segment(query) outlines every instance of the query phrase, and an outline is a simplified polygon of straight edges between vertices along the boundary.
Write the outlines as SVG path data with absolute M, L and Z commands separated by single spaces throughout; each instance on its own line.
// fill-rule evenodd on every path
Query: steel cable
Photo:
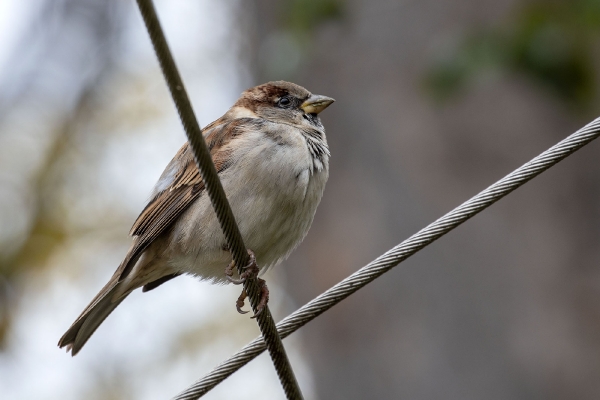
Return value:
M 153 4 L 152 0 L 137 0 L 138 5 L 165 78 L 192 149 L 206 189 L 240 274 L 249 261 L 249 257 L 240 232 L 222 186 L 186 91 L 169 48 Z M 287 398 L 297 400 L 303 398 L 298 384 L 269 309 L 266 307 L 257 318 L 258 324 Z M 256 279 L 247 279 L 244 283 L 244 288 L 250 299 L 251 306 L 256 314 L 261 293 Z
M 470 199 L 388 251 L 370 263 L 332 287 L 278 323 L 277 328 L 281 338 L 286 337 L 347 297 L 394 267 L 404 260 L 458 226 L 539 174 L 557 163 L 600 136 L 600 117 L 587 125 Z M 264 351 L 266 346 L 260 337 L 254 340 L 176 397 L 176 400 L 186 400 L 197 399 Z

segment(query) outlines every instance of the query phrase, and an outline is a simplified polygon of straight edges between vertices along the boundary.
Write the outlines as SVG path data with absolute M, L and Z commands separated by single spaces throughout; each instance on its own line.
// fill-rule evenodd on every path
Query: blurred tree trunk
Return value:
M 12 194 L 27 206 L 27 228 L 21 232 L 13 226 L 6 227 L 8 240 L 0 245 L 0 315 L 0 348 L 4 347 L 4 335 L 10 327 L 15 302 L 19 301 L 19 278 L 37 268 L 42 268 L 55 250 L 63 244 L 67 236 L 64 215 L 58 219 L 55 201 L 57 196 L 56 173 L 77 132 L 77 124 L 88 115 L 95 89 L 110 65 L 117 45 L 124 13 L 118 1 L 63 0 L 41 2 L 36 8 L 30 30 L 24 35 L 14 52 L 15 56 L 0 86 L 4 88 L 0 101 L 0 115 L 9 116 L 13 114 L 24 117 L 0 118 L 0 131 L 8 133 L 20 132 L 23 137 L 31 135 L 40 148 L 28 149 L 28 153 L 11 161 L 5 159 L 2 167 L 20 169 L 14 165 L 24 160 L 30 164 L 7 177 L 14 186 L 23 189 Z M 35 159 L 38 155 L 42 161 L 36 166 Z M 27 132 L 32 125 L 37 132 Z M 12 156 L 20 150 L 13 149 Z M 37 137 L 42 133 L 48 137 Z

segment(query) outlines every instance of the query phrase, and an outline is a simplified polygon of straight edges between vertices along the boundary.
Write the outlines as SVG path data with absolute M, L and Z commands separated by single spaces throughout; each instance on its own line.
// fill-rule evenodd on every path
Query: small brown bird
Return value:
M 311 224 L 328 178 L 329 151 L 323 125 L 317 115 L 335 100 L 328 97 L 312 94 L 301 86 L 277 80 L 246 90 L 228 112 L 204 128 L 203 132 L 215 165 L 246 245 L 253 251 L 261 273 L 285 259 L 304 238 Z M 133 290 L 142 287 L 144 292 L 155 288 L 173 278 L 185 273 L 216 283 L 227 283 L 231 269 L 226 270 L 232 258 L 187 142 L 167 166 L 154 188 L 151 199 L 135 222 L 130 233 L 133 237 L 132 246 L 112 277 L 57 343 L 75 356 L 104 320 Z

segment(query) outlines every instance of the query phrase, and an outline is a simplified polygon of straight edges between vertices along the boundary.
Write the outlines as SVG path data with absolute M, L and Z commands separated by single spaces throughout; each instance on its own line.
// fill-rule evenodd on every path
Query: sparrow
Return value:
M 274 81 L 248 89 L 226 113 L 203 129 L 203 135 L 243 238 L 255 267 L 262 273 L 284 260 L 303 239 L 311 226 L 316 209 L 321 199 L 328 176 L 330 152 L 319 113 L 335 101 L 331 98 L 312 94 L 301 86 L 283 81 Z M 132 244 L 124 259 L 111 278 L 61 338 L 57 345 L 76 355 L 107 316 L 134 290 L 141 287 L 143 292 L 149 291 L 182 274 L 188 274 L 213 283 L 223 284 L 242 281 L 231 278 L 233 261 L 188 143 L 185 143 L 171 161 L 155 185 L 149 201 L 131 228 Z

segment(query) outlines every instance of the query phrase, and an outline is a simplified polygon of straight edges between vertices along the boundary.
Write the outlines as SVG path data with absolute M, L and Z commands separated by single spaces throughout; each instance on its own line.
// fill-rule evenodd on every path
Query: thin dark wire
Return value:
M 249 263 L 249 257 L 240 232 L 213 163 L 208 149 L 182 81 L 167 43 L 157 15 L 152 0 L 136 0 L 159 61 L 163 73 L 174 101 L 192 149 L 205 186 L 234 259 L 239 273 L 243 273 L 243 267 Z M 298 384 L 269 309 L 265 307 L 264 311 L 256 318 L 287 398 L 296 400 L 303 398 Z M 261 295 L 256 279 L 247 279 L 244 284 L 244 288 L 250 299 L 251 306 L 256 314 Z
M 417 252 L 497 201 L 539 174 L 557 163 L 600 136 L 600 117 L 549 149 L 486 189 L 407 239 L 317 297 L 278 323 L 276 328 L 283 339 L 304 325 Z M 265 345 L 261 337 L 254 340 L 176 397 L 176 400 L 186 400 L 199 398 L 265 350 Z

